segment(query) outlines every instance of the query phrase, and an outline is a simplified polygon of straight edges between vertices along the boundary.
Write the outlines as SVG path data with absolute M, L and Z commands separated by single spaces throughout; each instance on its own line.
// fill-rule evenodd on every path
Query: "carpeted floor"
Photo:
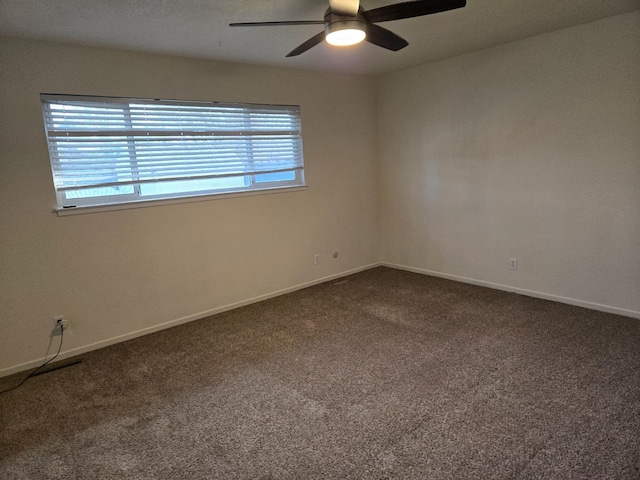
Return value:
M 386 268 L 378 268 L 83 355 L 81 364 L 33 378 L 18 389 L 0 396 L 0 479 L 386 479 L 640 479 L 640 320 L 632 319 Z M 17 383 L 25 374 L 0 379 L 0 390 Z

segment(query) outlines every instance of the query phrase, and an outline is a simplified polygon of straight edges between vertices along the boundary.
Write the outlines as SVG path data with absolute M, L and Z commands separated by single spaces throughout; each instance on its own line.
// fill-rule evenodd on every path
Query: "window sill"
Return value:
M 249 196 L 303 191 L 309 188 L 305 185 L 302 186 L 278 187 L 268 189 L 254 190 L 239 192 L 222 193 L 192 196 L 176 198 L 166 198 L 114 204 L 98 205 L 90 205 L 65 208 L 57 208 L 53 210 L 59 217 L 111 211 L 124 210 L 138 208 L 143 208 L 177 204 L 217 200 Z

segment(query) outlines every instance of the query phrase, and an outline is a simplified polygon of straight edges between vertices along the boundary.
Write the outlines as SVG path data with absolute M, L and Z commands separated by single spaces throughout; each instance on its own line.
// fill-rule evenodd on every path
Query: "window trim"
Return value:
M 266 189 L 207 194 L 179 197 L 140 200 L 128 202 L 96 205 L 83 205 L 71 207 L 56 207 L 51 211 L 59 217 L 124 210 L 190 203 L 217 200 L 221 200 L 252 196 L 299 192 L 308 190 L 308 185 L 304 185 L 269 188 Z
M 53 210 L 62 216 L 77 212 L 87 213 L 95 211 L 116 210 L 146 206 L 209 200 L 216 198 L 229 198 L 239 196 L 305 190 L 306 186 L 304 174 L 304 161 L 300 122 L 300 107 L 296 105 L 282 105 L 237 103 L 206 101 L 174 100 L 131 97 L 113 97 L 57 94 L 41 94 L 40 96 L 51 165 L 57 202 L 57 207 Z M 59 145 L 55 140 L 55 136 L 62 136 L 59 131 L 50 128 L 53 121 L 48 118 L 51 113 L 50 103 L 94 102 L 99 109 L 99 104 L 119 104 L 126 108 L 124 123 L 135 105 L 151 105 L 150 109 L 159 108 L 165 111 L 174 107 L 180 108 L 205 107 L 210 108 L 213 115 L 225 109 L 231 109 L 232 117 L 225 117 L 224 122 L 232 120 L 234 115 L 248 118 L 252 114 L 265 114 L 272 110 L 293 113 L 297 122 L 285 128 L 293 128 L 284 138 L 290 138 L 291 144 L 284 143 L 286 155 L 295 155 L 275 160 L 284 166 L 282 170 L 261 170 L 262 165 L 273 168 L 270 163 L 254 164 L 254 160 L 272 162 L 268 149 L 266 156 L 262 152 L 262 158 L 252 155 L 238 157 L 239 162 L 248 166 L 248 170 L 232 173 L 232 175 L 218 174 L 200 177 L 189 177 L 189 170 L 184 170 L 177 175 L 184 177 L 175 179 L 160 177 L 152 181 L 136 175 L 138 167 L 130 166 L 131 171 L 135 176 L 135 180 L 130 178 L 116 184 L 133 186 L 133 193 L 86 197 L 75 202 L 68 200 L 66 192 L 77 190 L 77 186 L 60 186 L 60 179 L 54 159 L 57 163 L 61 157 L 52 151 Z M 204 190 L 186 190 L 176 193 L 163 193 L 142 195 L 140 186 L 148 183 L 161 182 L 199 180 L 222 178 L 233 175 L 236 179 L 244 179 L 244 187 L 215 188 Z M 254 128 L 255 124 L 240 122 L 241 130 L 239 134 L 231 133 L 248 143 L 246 148 L 253 148 L 254 138 L 267 138 L 271 133 L 282 136 L 280 122 L 272 123 L 272 117 L 268 121 L 266 130 L 262 130 L 263 120 L 268 117 L 257 117 L 260 126 Z M 124 129 L 117 127 L 116 133 L 131 132 L 126 139 L 125 166 L 127 157 L 131 165 L 137 161 L 137 154 L 131 154 L 131 149 L 137 146 L 133 137 L 139 137 L 143 143 L 148 140 L 148 127 L 137 129 L 125 126 Z M 272 181 L 258 182 L 257 177 L 274 171 L 294 172 L 294 178 L 280 181 Z M 187 137 L 198 140 L 209 137 L 206 133 L 202 134 L 200 128 L 186 126 Z M 217 121 L 213 120 L 211 136 L 229 137 L 224 127 L 216 127 Z M 164 129 L 172 133 L 172 122 L 177 120 L 168 116 L 167 122 L 152 130 Z M 106 138 L 110 138 L 110 127 L 100 128 L 91 124 L 90 132 L 101 130 Z M 181 150 L 182 143 L 179 150 L 168 150 L 165 154 L 173 152 L 181 156 L 189 150 Z M 207 165 L 215 165 L 214 170 L 221 167 L 226 168 L 226 163 L 214 162 Z M 86 188 L 102 188 L 98 185 L 94 187 L 89 183 Z M 162 130 L 160 139 L 166 133 Z M 78 137 L 71 132 L 73 139 Z M 82 129 L 78 135 L 83 135 Z M 163 143 L 158 144 L 163 149 Z M 219 151 L 213 150 L 214 155 Z

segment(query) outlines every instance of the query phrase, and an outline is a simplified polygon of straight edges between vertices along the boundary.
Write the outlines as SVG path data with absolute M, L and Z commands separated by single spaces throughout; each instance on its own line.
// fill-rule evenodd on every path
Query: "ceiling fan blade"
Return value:
M 286 57 L 291 57 L 299 55 L 305 52 L 315 46 L 321 43 L 325 38 L 325 32 L 323 31 L 313 37 L 312 37 L 303 43 L 286 55 Z
M 392 32 L 384 28 L 374 24 L 369 24 L 367 27 L 367 32 L 366 40 L 371 43 L 386 49 L 394 51 L 397 51 L 407 46 L 409 42 Z
M 369 22 L 383 22 L 408 18 L 432 14 L 464 7 L 466 4 L 466 0 L 418 0 L 414 1 L 410 1 L 394 4 L 363 12 L 363 14 Z
M 323 25 L 325 21 L 321 20 L 316 21 L 314 20 L 307 21 L 281 21 L 259 22 L 250 22 L 230 23 L 229 26 L 234 27 L 239 27 L 262 26 L 277 26 L 300 25 Z
M 329 0 L 330 8 L 334 13 L 345 15 L 355 16 L 359 9 L 359 0 Z

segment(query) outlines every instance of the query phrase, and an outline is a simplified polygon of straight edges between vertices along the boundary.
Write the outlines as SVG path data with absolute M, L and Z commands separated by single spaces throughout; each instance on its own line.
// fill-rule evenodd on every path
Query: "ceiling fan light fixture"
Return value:
M 347 46 L 354 45 L 363 41 L 366 37 L 366 24 L 359 20 L 346 20 L 326 24 L 325 29 L 325 38 L 328 43 L 335 46 Z
M 461 8 L 466 5 L 466 0 L 433 0 L 427 1 L 407 0 L 366 11 L 359 6 L 360 0 L 329 0 L 329 8 L 325 11 L 324 20 L 303 20 L 233 23 L 229 26 L 272 26 L 295 25 L 324 25 L 324 30 L 308 39 L 286 55 L 286 57 L 295 57 L 322 43 L 324 39 L 331 45 L 343 46 L 354 45 L 365 40 L 372 44 L 390 51 L 398 51 L 408 46 L 408 42 L 391 31 L 377 25 L 378 23 L 418 17 Z

